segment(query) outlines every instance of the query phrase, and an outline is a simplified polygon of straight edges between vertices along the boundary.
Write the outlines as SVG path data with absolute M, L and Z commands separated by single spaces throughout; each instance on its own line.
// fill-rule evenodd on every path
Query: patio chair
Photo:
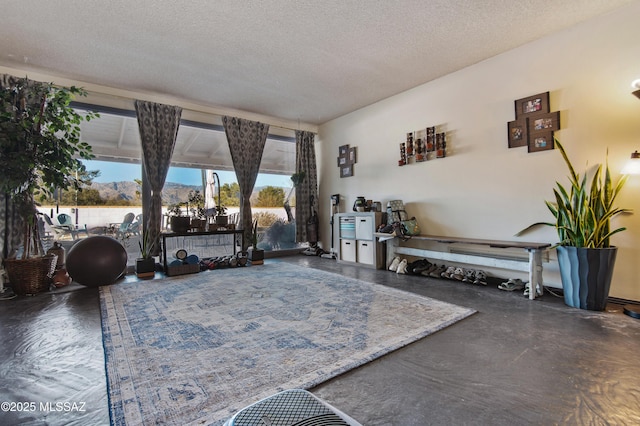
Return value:
M 77 239 L 80 232 L 84 232 L 88 238 L 89 234 L 86 225 L 82 228 L 78 228 L 73 222 L 72 216 L 62 213 L 57 216 L 57 220 L 60 226 L 66 227 L 72 231 L 73 239 Z
M 75 240 L 77 236 L 76 232 L 75 227 L 71 228 L 65 225 L 58 225 L 54 224 L 51 218 L 46 214 L 42 214 L 45 224 L 45 230 L 48 228 L 53 234 L 56 239 L 63 239 L 68 236 Z
M 239 227 L 240 217 L 239 213 L 232 213 L 228 215 L 228 224 L 230 225 L 234 224 L 237 229 Z
M 142 219 L 142 214 L 140 214 L 135 217 L 135 222 L 132 223 L 129 228 L 129 232 L 135 235 L 140 235 L 140 231 L 141 231 L 143 226 Z
M 116 231 L 116 239 L 126 237 L 133 234 L 132 229 L 133 220 L 135 219 L 135 214 L 131 212 L 126 214 L 123 220 Z

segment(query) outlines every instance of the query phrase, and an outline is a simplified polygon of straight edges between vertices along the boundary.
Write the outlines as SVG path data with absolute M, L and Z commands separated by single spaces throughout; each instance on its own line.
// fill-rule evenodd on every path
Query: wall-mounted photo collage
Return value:
M 516 120 L 512 121 L 508 123 L 508 147 L 512 148 L 524 146 L 528 146 L 528 152 L 535 152 L 554 149 L 554 132 L 560 129 L 560 114 L 558 111 L 554 112 L 550 112 L 549 101 L 549 91 L 532 96 L 514 101 L 515 107 Z

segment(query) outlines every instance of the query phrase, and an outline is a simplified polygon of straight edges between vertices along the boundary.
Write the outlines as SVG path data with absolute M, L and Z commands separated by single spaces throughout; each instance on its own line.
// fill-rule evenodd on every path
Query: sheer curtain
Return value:
M 241 192 L 240 213 L 240 227 L 244 230 L 243 237 L 242 250 L 246 251 L 251 244 L 251 233 L 252 215 L 250 199 L 256 181 L 269 128 L 269 125 L 258 122 L 233 117 L 223 116 L 223 123 L 236 175 Z
M 318 214 L 318 196 L 317 171 L 314 141 L 315 136 L 312 132 L 304 131 L 296 131 L 296 173 L 304 172 L 305 176 L 303 180 L 296 188 L 296 207 L 295 211 L 296 229 L 296 242 L 308 242 L 310 236 L 307 232 L 307 224 L 314 214 Z
M 153 254 L 157 255 L 160 251 L 159 237 L 162 219 L 162 191 L 170 165 L 179 126 L 182 108 L 175 106 L 171 106 L 144 101 L 136 100 L 135 106 L 141 140 L 144 168 L 151 193 L 150 204 L 143 206 L 144 228 L 145 232 L 149 232 L 149 237 L 155 242 Z

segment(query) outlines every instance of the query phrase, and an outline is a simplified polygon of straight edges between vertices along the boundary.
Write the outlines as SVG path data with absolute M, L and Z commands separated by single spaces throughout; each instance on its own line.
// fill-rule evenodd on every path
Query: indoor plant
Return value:
M 66 88 L 55 86 L 51 83 L 36 82 L 26 78 L 8 77 L 9 87 L 1 87 L 0 127 L 0 169 L 4 177 L 0 180 L 0 191 L 11 204 L 15 213 L 11 216 L 8 208 L 3 222 L 5 227 L 20 226 L 21 244 L 11 244 L 4 263 L 14 291 L 29 294 L 48 290 L 47 268 L 50 262 L 45 255 L 39 233 L 35 199 L 38 194 L 51 194 L 55 188 L 64 189 L 71 187 L 81 190 L 76 176 L 86 170 L 80 159 L 93 159 L 90 146 L 80 139 L 80 122 L 99 116 L 91 111 L 82 116 L 69 105 L 74 96 L 86 96 L 86 91 L 75 87 Z
M 183 203 L 176 203 L 168 207 L 167 213 L 169 216 L 170 225 L 172 232 L 179 234 L 184 234 L 188 232 L 190 228 L 190 222 L 191 220 L 189 216 L 184 216 L 182 211 Z
M 255 219 L 252 224 L 252 247 L 248 251 L 248 257 L 252 264 L 262 264 L 264 260 L 264 250 L 257 247 L 258 241 L 258 221 L 259 220 Z
M 196 228 L 201 231 L 204 231 L 206 226 L 205 211 L 204 205 L 205 201 L 203 195 L 199 192 L 201 191 L 193 190 L 188 193 L 188 209 L 191 214 L 191 227 Z
M 152 255 L 155 246 L 155 242 L 150 233 L 147 229 L 144 229 L 140 241 L 138 242 L 140 250 L 140 257 L 136 259 L 136 274 L 139 278 L 152 277 L 155 275 L 155 259 Z
M 556 245 L 565 303 L 573 307 L 592 310 L 605 310 L 616 256 L 617 248 L 610 245 L 610 236 L 627 229 L 623 227 L 610 229 L 610 220 L 615 216 L 630 210 L 614 207 L 615 199 L 624 185 L 627 177 L 623 175 L 616 183 L 612 181 L 607 161 L 604 171 L 600 163 L 589 181 L 587 173 L 582 176 L 577 174 L 561 143 L 556 140 L 555 142 L 564 159 L 569 171 L 570 186 L 568 190 L 558 182 L 554 190 L 555 202 L 545 201 L 556 222 L 537 222 L 519 233 L 519 235 L 538 225 L 553 226 L 557 230 L 559 241 Z
M 218 204 L 215 208 L 217 213 L 215 219 L 216 224 L 219 225 L 228 225 L 228 215 L 226 215 L 227 209 L 226 207 L 220 204 Z

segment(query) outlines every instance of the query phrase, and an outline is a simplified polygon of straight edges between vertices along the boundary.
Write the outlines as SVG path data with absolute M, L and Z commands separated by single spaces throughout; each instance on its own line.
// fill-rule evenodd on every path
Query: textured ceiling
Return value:
M 380 100 L 619 7 L 630 0 L 381 0 L 192 0 L 188 1 L 142 0 L 0 0 L 0 65 L 111 87 L 176 98 L 206 106 L 239 110 L 302 123 L 319 124 Z

